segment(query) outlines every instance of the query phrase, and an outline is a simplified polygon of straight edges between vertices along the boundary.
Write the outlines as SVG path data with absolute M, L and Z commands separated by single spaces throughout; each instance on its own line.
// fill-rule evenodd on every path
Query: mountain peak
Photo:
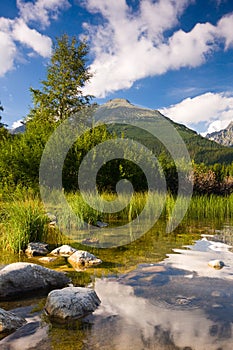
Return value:
M 231 121 L 229 125 L 224 129 L 222 129 L 222 130 L 207 134 L 206 137 L 207 138 L 216 142 L 222 145 L 230 147 L 233 147 L 233 121 Z
M 119 106 L 122 107 L 126 106 L 129 107 L 131 106 L 132 108 L 133 106 L 127 99 L 119 98 L 114 98 L 116 99 L 112 99 L 108 101 L 107 101 L 105 105 L 109 108 L 109 107 L 111 108 L 115 108 Z

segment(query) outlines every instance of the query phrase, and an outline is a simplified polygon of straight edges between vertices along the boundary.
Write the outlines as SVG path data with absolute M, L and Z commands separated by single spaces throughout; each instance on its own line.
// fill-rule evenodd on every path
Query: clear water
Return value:
M 65 260 L 50 267 L 69 272 L 75 285 L 84 285 L 91 284 L 101 300 L 101 305 L 93 314 L 81 320 L 64 325 L 51 324 L 42 312 L 45 298 L 36 296 L 30 299 L 0 304 L 0 306 L 13 311 L 26 317 L 29 323 L 14 333 L 0 341 L 0 349 L 16 350 L 69 350 L 73 349 L 92 350 L 98 349 L 107 350 L 181 349 L 186 350 L 231 350 L 233 346 L 233 254 L 231 250 L 231 242 L 233 235 L 233 225 L 228 223 L 224 225 L 219 223 L 193 223 L 183 224 L 171 235 L 165 235 L 162 223 L 139 240 L 127 246 L 113 249 L 90 249 L 103 260 L 103 264 L 93 269 L 79 272 L 72 269 Z M 221 270 L 216 270 L 208 265 L 209 260 L 218 259 L 224 261 L 225 265 Z M 2 255 L 0 263 L 4 264 L 26 258 L 6 255 Z

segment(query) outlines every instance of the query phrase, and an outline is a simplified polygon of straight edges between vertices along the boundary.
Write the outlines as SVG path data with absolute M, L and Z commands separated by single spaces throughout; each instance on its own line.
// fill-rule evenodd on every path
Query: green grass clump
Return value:
M 193 197 L 189 206 L 187 214 L 187 217 L 194 219 L 210 219 L 229 220 L 233 219 L 233 194 L 229 195 L 231 196 L 227 196 L 209 195 L 210 196 L 204 195 L 200 196 L 200 195 Z
M 48 219 L 45 214 L 43 206 L 41 202 L 38 198 L 29 198 L 25 199 L 14 199 L 10 201 L 4 203 L 4 208 L 2 212 L 3 219 L 1 239 L 3 248 L 12 250 L 16 253 L 26 248 L 29 242 L 38 241 L 42 241 L 46 238 L 48 227 Z

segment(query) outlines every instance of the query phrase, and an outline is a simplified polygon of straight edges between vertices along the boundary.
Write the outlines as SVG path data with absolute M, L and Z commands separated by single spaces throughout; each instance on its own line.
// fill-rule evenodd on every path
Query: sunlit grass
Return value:
M 174 214 L 174 208 L 176 207 L 176 215 L 179 216 L 187 205 L 187 197 L 181 197 L 177 199 L 173 196 L 169 194 L 164 195 L 160 193 L 153 192 L 145 193 L 134 193 L 131 198 L 128 195 L 120 194 L 105 193 L 100 195 L 94 195 L 90 193 L 86 193 L 84 197 L 79 193 L 72 193 L 66 194 L 67 202 L 76 218 L 75 227 L 72 226 L 72 219 L 69 210 L 62 210 L 57 202 L 57 207 L 51 204 L 63 227 L 59 231 L 59 226 L 54 228 L 49 227 L 49 221 L 43 204 L 39 197 L 34 195 L 29 191 L 23 191 L 6 198 L 1 198 L 0 219 L 1 217 L 0 233 L 1 247 L 17 252 L 26 248 L 27 244 L 31 241 L 44 241 L 56 243 L 68 243 L 66 233 L 85 228 L 84 224 L 96 225 L 97 221 L 105 221 L 111 226 L 120 221 L 125 223 L 130 222 L 139 216 L 143 213 L 143 218 L 147 220 L 159 217 L 165 221 L 169 221 Z M 187 220 L 216 220 L 225 222 L 233 219 L 233 193 L 229 196 L 206 195 L 200 196 L 194 196 L 191 200 L 183 222 Z M 107 212 L 108 206 L 113 206 L 116 200 L 121 210 L 114 212 Z
M 15 252 L 19 252 L 27 247 L 28 243 L 34 241 L 42 241 L 46 238 L 48 230 L 48 219 L 44 211 L 43 205 L 39 198 L 35 198 L 14 199 L 10 201 L 5 202 L 3 207 L 1 211 L 2 222 L 1 229 L 1 239 L 2 247 L 6 249 L 11 250 Z

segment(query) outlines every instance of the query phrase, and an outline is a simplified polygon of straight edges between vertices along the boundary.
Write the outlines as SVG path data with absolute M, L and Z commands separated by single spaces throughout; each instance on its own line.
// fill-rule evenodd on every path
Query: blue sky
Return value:
M 96 96 L 95 101 L 101 104 L 112 98 L 126 98 L 133 104 L 159 110 L 170 118 L 199 132 L 213 131 L 226 127 L 233 118 L 233 0 L 79 0 L 0 0 L 0 99 L 4 108 L 3 121 L 10 126 L 15 122 L 26 116 L 32 103 L 29 87 L 40 88 L 40 81 L 46 77 L 46 65 L 51 54 L 52 41 L 64 33 L 81 38 L 86 37 L 90 47 L 89 64 L 94 77 L 85 88 L 83 93 L 90 93 Z

